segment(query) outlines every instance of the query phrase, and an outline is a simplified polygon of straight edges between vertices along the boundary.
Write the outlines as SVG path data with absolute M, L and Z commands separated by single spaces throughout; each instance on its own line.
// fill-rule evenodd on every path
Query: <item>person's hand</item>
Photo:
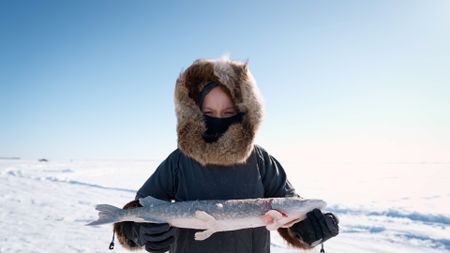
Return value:
M 127 232 L 129 238 L 133 238 L 136 243 L 140 245 L 145 246 L 146 251 L 154 253 L 160 253 L 168 251 L 170 247 L 174 240 L 174 229 L 167 223 L 158 224 L 156 223 L 134 223 L 134 221 Z
M 327 213 L 323 214 L 319 209 L 315 209 L 308 213 L 307 214 L 307 218 L 295 224 L 289 228 L 296 236 L 300 240 L 309 245 L 313 247 L 335 236 L 339 233 L 339 227 L 338 225 L 339 221 L 336 216 L 332 213 Z

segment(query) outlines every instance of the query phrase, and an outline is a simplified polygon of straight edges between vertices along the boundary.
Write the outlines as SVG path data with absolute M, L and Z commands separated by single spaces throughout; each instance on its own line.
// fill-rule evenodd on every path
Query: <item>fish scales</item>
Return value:
M 209 214 L 218 220 L 225 220 L 230 219 L 250 217 L 263 215 L 265 213 L 270 210 L 270 208 L 265 201 L 239 201 L 231 200 L 226 201 L 215 200 L 211 201 L 196 201 L 174 202 L 169 202 L 157 205 L 145 207 L 137 209 L 128 209 L 129 214 L 125 216 L 132 216 L 134 215 L 150 220 L 163 220 L 178 218 L 190 218 L 194 216 L 196 211 L 203 211 Z

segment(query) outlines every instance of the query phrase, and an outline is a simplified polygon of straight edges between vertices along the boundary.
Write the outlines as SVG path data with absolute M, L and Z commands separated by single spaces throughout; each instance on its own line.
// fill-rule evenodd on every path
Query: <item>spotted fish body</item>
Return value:
M 160 223 L 168 223 L 172 226 L 182 228 L 198 229 L 203 231 L 195 233 L 195 240 L 203 240 L 207 238 L 215 232 L 228 231 L 265 226 L 268 230 L 274 230 L 280 227 L 287 227 L 305 218 L 306 213 L 316 208 L 325 208 L 326 204 L 323 200 L 309 199 L 302 199 L 297 197 L 277 198 L 244 199 L 232 200 L 205 200 L 172 202 L 159 200 L 150 196 L 139 200 L 142 207 L 130 209 L 122 209 L 106 204 L 97 205 L 95 209 L 99 211 L 99 219 L 86 225 L 98 225 L 126 221 Z

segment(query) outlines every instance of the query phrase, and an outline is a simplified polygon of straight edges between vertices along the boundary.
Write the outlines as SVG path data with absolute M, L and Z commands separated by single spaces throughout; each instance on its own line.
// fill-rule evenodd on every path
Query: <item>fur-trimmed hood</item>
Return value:
M 178 147 L 187 155 L 203 165 L 211 164 L 218 165 L 230 165 L 244 163 L 250 155 L 253 149 L 254 139 L 263 117 L 263 103 L 255 82 L 248 68 L 247 62 L 243 62 L 233 61 L 225 57 L 218 59 L 198 59 L 184 71 L 180 75 L 176 82 L 175 95 L 174 100 L 177 119 L 177 125 Z M 215 82 L 226 88 L 239 112 L 243 113 L 242 123 L 232 124 L 228 129 L 216 142 L 208 143 L 202 138 L 202 134 L 205 132 L 206 128 L 203 118 L 203 114 L 198 104 L 198 100 L 199 94 L 205 85 L 210 82 Z

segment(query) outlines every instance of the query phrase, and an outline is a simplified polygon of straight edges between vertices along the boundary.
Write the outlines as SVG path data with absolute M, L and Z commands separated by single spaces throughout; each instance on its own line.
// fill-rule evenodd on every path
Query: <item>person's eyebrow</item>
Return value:
M 209 107 L 204 107 L 203 110 L 210 110 L 214 111 L 215 110 Z

